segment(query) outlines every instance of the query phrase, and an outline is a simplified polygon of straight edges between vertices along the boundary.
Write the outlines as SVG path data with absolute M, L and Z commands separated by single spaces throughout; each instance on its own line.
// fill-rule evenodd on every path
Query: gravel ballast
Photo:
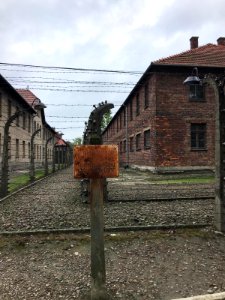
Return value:
M 170 186 L 164 185 L 153 185 L 146 180 L 145 172 L 141 182 L 139 173 L 137 177 L 132 172 L 132 178 L 129 173 L 129 180 L 124 180 L 125 175 L 123 173 L 121 181 L 109 181 L 109 199 L 114 201 L 104 203 L 104 218 L 106 227 L 123 226 L 137 226 L 187 224 L 212 224 L 214 215 L 214 199 L 185 200 L 152 202 L 146 201 L 123 202 L 123 200 L 134 199 L 135 195 L 144 200 L 147 192 L 154 198 L 161 193 L 165 196 L 167 190 L 169 196 L 179 193 L 179 195 L 186 196 L 195 195 L 203 191 L 208 191 L 212 192 L 212 187 L 204 185 L 186 185 L 182 187 L 181 185 L 174 185 Z M 88 204 L 82 202 L 80 195 L 80 182 L 72 177 L 72 167 L 59 172 L 16 194 L 8 198 L 0 203 L 0 231 L 29 230 L 90 227 L 90 209 Z M 134 191 L 124 188 L 125 184 L 133 185 Z M 141 184 L 146 185 L 143 190 Z
M 125 180 L 125 174 L 120 184 L 119 180 L 109 181 L 109 197 L 112 202 L 104 203 L 104 218 L 106 227 L 129 226 L 171 225 L 170 229 L 161 231 L 111 232 L 105 233 L 105 249 L 107 280 L 107 289 L 111 299 L 142 299 L 167 300 L 205 294 L 213 294 L 225 291 L 225 236 L 213 231 L 214 199 L 194 199 L 195 193 L 199 195 L 205 191 L 213 193 L 213 185 L 164 185 L 160 187 L 145 180 L 146 175 L 135 177 L 133 173 L 129 173 L 129 180 Z M 90 233 L 78 234 L 53 233 L 55 234 L 39 234 L 24 236 L 15 235 L 7 236 L 0 235 L 0 300 L 23 299 L 79 299 L 83 300 L 90 299 Z M 86 228 L 90 226 L 90 211 L 89 204 L 82 203 L 80 195 L 80 183 L 72 177 L 72 167 L 59 172 L 16 194 L 0 202 L 0 231 L 38 231 L 52 229 Z M 201 229 L 174 229 L 172 225 L 181 224 L 192 225 L 206 223 L 209 227 Z M 144 201 L 150 192 L 152 197 L 169 195 L 172 200 L 155 202 Z M 182 196 L 193 196 L 193 200 L 174 200 L 174 195 L 178 194 Z M 140 201 L 122 202 L 128 199 L 136 199 L 139 196 Z M 135 187 L 136 197 L 131 189 L 127 189 L 128 185 Z

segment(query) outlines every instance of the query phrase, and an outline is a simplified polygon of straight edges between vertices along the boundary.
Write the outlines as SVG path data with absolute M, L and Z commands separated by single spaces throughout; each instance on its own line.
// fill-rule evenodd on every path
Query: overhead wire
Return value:
M 107 73 L 126 74 L 130 74 L 139 75 L 143 73 L 144 72 L 139 71 L 135 71 L 117 70 L 102 69 L 88 68 L 82 68 L 68 67 L 50 66 L 40 65 L 24 64 L 12 63 L 8 63 L 0 62 L 0 66 L 16 67 L 29 68 L 34 68 L 48 70 L 48 69 L 53 70 L 60 70 L 76 72 L 78 71 L 85 72 L 94 72 Z

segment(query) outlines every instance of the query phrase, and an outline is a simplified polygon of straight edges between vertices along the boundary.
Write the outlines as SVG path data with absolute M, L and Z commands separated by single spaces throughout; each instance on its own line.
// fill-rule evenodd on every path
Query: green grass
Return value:
M 156 180 L 148 179 L 146 180 L 151 181 L 155 184 L 180 184 L 185 183 L 189 184 L 208 183 L 214 183 L 215 180 L 213 176 L 207 176 L 203 177 L 198 177 L 182 178 L 170 179 Z
M 15 177 L 10 180 L 9 187 L 9 192 L 11 193 L 16 190 L 17 190 L 22 187 L 27 185 L 28 183 L 29 185 L 30 179 L 29 174 L 23 174 Z M 44 177 L 44 170 L 37 170 L 35 173 L 35 179 L 37 180 L 43 177 Z

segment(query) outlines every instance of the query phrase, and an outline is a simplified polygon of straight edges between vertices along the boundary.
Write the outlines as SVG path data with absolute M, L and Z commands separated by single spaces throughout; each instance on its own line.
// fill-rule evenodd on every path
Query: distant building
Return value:
M 40 132 L 36 135 L 34 140 L 35 160 L 36 164 L 40 165 L 44 165 L 46 152 L 45 149 L 47 140 L 51 138 L 47 144 L 47 154 L 48 160 L 52 160 L 53 148 L 58 139 L 58 133 L 46 122 L 44 112 L 45 105 L 29 90 L 21 89 L 16 90 L 4 77 L 0 75 L 0 162 L 2 161 L 2 157 L 4 136 L 4 128 L 7 120 L 18 111 L 23 112 L 20 116 L 12 122 L 9 131 L 9 139 L 8 143 L 9 151 L 8 155 L 9 157 L 9 165 L 11 169 L 15 169 L 28 167 L 30 162 L 31 148 L 31 136 L 36 130 L 40 129 Z
M 36 113 L 33 117 L 32 128 L 32 132 L 34 132 L 38 129 L 42 129 L 40 131 L 35 138 L 35 148 L 34 146 L 35 152 L 35 157 L 36 163 L 43 164 L 45 159 L 45 155 L 46 151 L 45 152 L 46 143 L 49 139 L 49 141 L 47 144 L 47 156 L 48 160 L 52 160 L 53 150 L 54 145 L 57 139 L 56 138 L 56 133 L 54 129 L 46 122 L 45 117 L 44 110 L 45 106 L 30 90 L 26 89 L 17 89 L 17 91 L 27 102 L 30 106 L 34 108 Z
M 182 53 L 165 58 L 152 62 L 115 115 L 103 133 L 103 141 L 107 144 L 118 144 L 121 165 L 126 165 L 150 170 L 155 172 L 203 169 L 214 169 L 215 121 L 215 96 L 212 86 L 193 85 L 189 87 L 183 85 L 183 81 L 190 75 L 194 67 L 198 67 L 199 75 L 202 79 L 207 73 L 218 74 L 224 74 L 225 66 L 225 38 L 222 37 L 217 40 L 217 44 L 207 44 L 203 46 L 198 46 L 198 37 L 192 37 L 190 40 L 190 49 Z

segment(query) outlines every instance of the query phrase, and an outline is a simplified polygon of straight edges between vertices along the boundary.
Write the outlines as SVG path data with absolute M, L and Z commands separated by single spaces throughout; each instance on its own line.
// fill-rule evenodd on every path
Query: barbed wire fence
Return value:
M 108 200 L 105 204 L 105 213 L 106 227 L 119 228 L 143 229 L 160 227 L 171 228 L 186 226 L 213 226 L 215 211 L 214 175 L 211 171 L 201 172 L 191 172 L 176 174 L 155 174 L 149 171 L 134 170 L 131 165 L 143 166 L 148 156 L 149 147 L 146 148 L 142 121 L 135 125 L 129 125 L 129 131 L 119 137 L 119 133 L 125 132 L 127 123 L 132 117 L 128 111 L 117 128 L 113 128 L 104 143 L 118 145 L 121 169 L 119 178 L 108 180 Z M 32 91 L 44 91 L 62 93 L 65 97 L 51 103 L 47 97 L 43 100 L 47 106 L 46 118 L 50 124 L 54 124 L 56 131 L 66 131 L 75 130 L 71 140 L 81 135 L 84 129 L 84 122 L 87 121 L 94 104 L 100 102 L 99 95 L 110 95 L 108 101 L 114 104 L 116 111 L 123 108 L 124 96 L 128 95 L 136 84 L 138 79 L 142 73 L 138 71 L 125 71 L 73 68 L 67 68 L 6 64 L 0 63 L 0 70 L 8 81 L 16 88 L 28 88 Z M 30 188 L 25 190 L 1 203 L 2 211 L 1 230 L 35 230 L 85 228 L 89 226 L 88 218 L 89 210 L 88 205 L 81 201 L 79 181 L 74 179 L 71 166 L 60 158 L 59 152 L 53 152 L 45 167 L 48 171 L 48 163 L 52 161 L 54 171 L 62 165 L 68 167 Z M 132 149 L 130 139 L 141 133 L 139 142 L 133 140 Z M 68 94 L 74 96 L 72 101 L 66 100 Z M 117 143 L 112 137 L 118 134 Z M 5 215 L 10 211 L 11 218 Z M 88 102 L 84 99 L 88 93 Z M 143 88 L 143 94 L 139 95 L 141 101 L 144 92 Z M 17 146 L 12 140 L 11 145 Z M 77 96 L 85 94 L 82 98 Z M 16 126 L 15 122 L 10 126 Z M 20 215 L 20 221 L 16 215 Z

